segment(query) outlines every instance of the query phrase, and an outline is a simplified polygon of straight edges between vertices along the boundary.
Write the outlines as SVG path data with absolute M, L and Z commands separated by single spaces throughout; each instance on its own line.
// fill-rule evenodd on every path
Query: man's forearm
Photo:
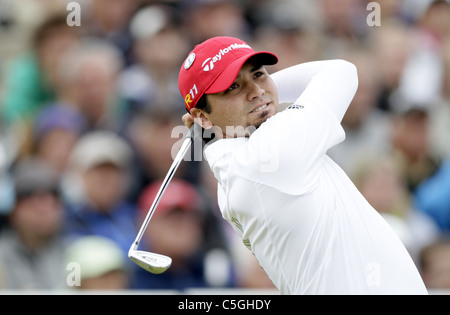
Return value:
M 356 67 L 352 64 L 343 60 L 327 60 L 323 61 L 310 62 L 293 66 L 278 72 L 272 75 L 278 89 L 280 103 L 294 103 L 304 105 L 313 104 L 319 102 L 326 106 L 330 107 L 340 122 L 345 113 L 356 91 L 358 85 L 358 81 Z

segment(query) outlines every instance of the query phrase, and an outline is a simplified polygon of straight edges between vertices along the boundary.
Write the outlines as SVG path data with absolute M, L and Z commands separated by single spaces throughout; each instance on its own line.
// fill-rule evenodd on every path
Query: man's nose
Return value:
M 253 83 L 249 83 L 248 88 L 249 90 L 248 95 L 249 101 L 250 101 L 265 94 L 265 90 L 257 83 L 255 82 L 251 82 Z

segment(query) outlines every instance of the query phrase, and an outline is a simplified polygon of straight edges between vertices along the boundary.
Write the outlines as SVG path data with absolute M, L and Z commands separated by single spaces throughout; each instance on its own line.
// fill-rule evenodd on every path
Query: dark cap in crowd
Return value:
M 59 196 L 59 177 L 57 172 L 49 165 L 43 161 L 36 158 L 27 158 L 17 162 L 17 164 L 13 166 L 12 172 L 14 183 L 14 190 L 16 198 L 18 199 L 38 193 L 52 193 Z

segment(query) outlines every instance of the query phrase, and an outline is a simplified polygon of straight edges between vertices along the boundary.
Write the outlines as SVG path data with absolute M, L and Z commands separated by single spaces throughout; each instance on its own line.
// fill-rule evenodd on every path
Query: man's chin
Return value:
M 271 108 L 268 109 L 263 111 L 262 111 L 256 122 L 252 125 L 255 129 L 257 129 L 265 122 L 270 118 L 276 114 L 276 111 Z

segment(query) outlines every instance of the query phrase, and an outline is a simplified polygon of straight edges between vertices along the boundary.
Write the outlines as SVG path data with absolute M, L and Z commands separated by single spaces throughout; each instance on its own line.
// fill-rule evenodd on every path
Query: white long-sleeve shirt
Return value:
M 206 147 L 205 156 L 218 182 L 218 200 L 223 217 L 231 224 L 255 256 L 262 267 L 282 294 L 428 294 L 417 269 L 401 241 L 376 210 L 371 207 L 341 168 L 326 155 L 328 149 L 344 140 L 345 134 L 340 123 L 356 91 L 358 83 L 356 69 L 352 64 L 341 60 L 313 62 L 297 65 L 271 75 L 278 89 L 280 103 L 294 103 L 285 110 L 268 119 L 248 138 L 221 139 Z

